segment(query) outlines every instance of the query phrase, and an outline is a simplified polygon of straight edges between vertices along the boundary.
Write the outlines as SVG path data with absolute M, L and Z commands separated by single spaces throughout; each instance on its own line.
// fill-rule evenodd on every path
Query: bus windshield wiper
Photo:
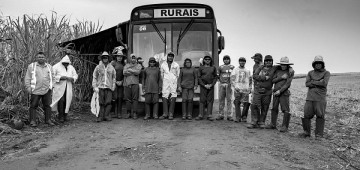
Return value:
M 165 33 L 165 37 L 163 36 L 154 22 L 155 21 L 150 20 L 152 21 L 150 21 L 152 25 L 155 29 L 157 33 L 161 39 L 164 44 L 165 44 L 164 49 L 164 55 L 166 55 L 166 30 L 164 27 L 164 33 L 165 31 L 164 35 Z
M 184 37 L 185 35 L 188 31 L 194 22 L 194 19 L 190 19 L 192 20 L 188 23 L 183 32 L 182 31 L 182 27 L 180 30 L 179 36 L 177 42 L 177 56 L 178 54 L 179 46 L 181 41 Z

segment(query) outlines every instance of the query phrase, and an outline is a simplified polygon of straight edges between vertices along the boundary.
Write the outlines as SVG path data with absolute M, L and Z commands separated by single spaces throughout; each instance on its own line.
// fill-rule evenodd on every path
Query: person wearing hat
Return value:
M 94 71 L 93 74 L 92 86 L 94 89 L 95 93 L 98 93 L 99 97 L 99 101 L 100 109 L 99 114 L 97 118 L 97 122 L 99 122 L 103 120 L 107 121 L 111 121 L 110 113 L 111 109 L 112 94 L 116 87 L 116 72 L 114 68 L 109 62 L 109 57 L 110 57 L 108 53 L 104 51 L 101 55 L 100 58 L 101 58 L 101 62 L 96 66 Z
M 36 110 L 39 104 L 40 100 L 42 101 L 45 118 L 45 123 L 51 126 L 55 125 L 51 121 L 51 106 L 50 108 L 53 83 L 53 69 L 51 65 L 46 62 L 46 55 L 42 52 L 38 52 L 36 55 L 36 61 L 32 63 L 28 66 L 26 74 L 24 79 L 26 91 L 31 95 L 30 101 L 29 116 L 30 126 L 35 127 L 37 126 L 37 115 Z
M 214 85 L 216 84 L 217 80 L 217 70 L 215 66 L 213 66 L 213 62 L 211 57 L 206 55 L 203 59 L 203 65 L 199 68 L 198 75 L 198 79 L 200 87 L 200 98 L 199 111 L 199 115 L 194 119 L 198 120 L 202 120 L 204 117 L 204 108 L 207 104 L 207 119 L 211 121 L 215 119 L 212 113 L 214 98 Z
M 272 80 L 275 70 L 273 66 L 273 59 L 271 55 L 266 55 L 264 61 L 264 66 L 259 66 L 261 67 L 257 68 L 253 76 L 254 82 L 254 89 L 252 103 L 251 108 L 252 106 L 252 111 L 251 124 L 247 127 L 250 128 L 255 128 L 259 127 L 261 128 L 265 128 L 265 122 L 267 113 L 271 102 L 272 88 L 273 85 Z
M 311 137 L 311 119 L 316 115 L 315 137 L 319 139 L 323 137 L 324 132 L 325 118 L 325 113 L 327 100 L 326 99 L 327 87 L 330 77 L 330 72 L 325 69 L 325 64 L 322 56 L 315 56 L 313 63 L 312 61 L 312 66 L 314 70 L 309 71 L 307 75 L 305 84 L 308 89 L 306 100 L 304 108 L 304 118 L 302 118 L 302 124 L 304 132 L 298 135 L 301 137 Z
M 65 121 L 67 121 L 67 117 L 73 96 L 73 85 L 76 81 L 78 78 L 78 74 L 77 74 L 75 69 L 71 64 L 71 62 L 68 55 L 65 55 L 60 62 L 59 62 L 53 66 L 54 76 L 54 82 L 53 89 L 52 102 L 51 106 L 53 111 L 57 111 L 58 113 L 58 118 L 61 123 Z
M 126 64 L 123 71 L 124 76 L 125 76 L 123 84 L 124 88 L 124 91 L 126 102 L 127 113 L 125 117 L 126 118 L 132 117 L 133 119 L 137 119 L 137 109 L 139 94 L 139 76 L 141 72 L 141 65 L 137 63 L 137 58 L 134 54 L 130 54 L 130 63 Z
M 255 73 L 256 69 L 263 65 L 263 57 L 261 53 L 256 53 L 255 55 L 251 57 L 254 61 L 255 63 L 253 67 L 253 74 Z
M 124 98 L 124 88 L 123 84 L 124 76 L 123 71 L 124 69 L 126 56 L 123 54 L 122 49 L 125 49 L 121 46 L 117 47 L 113 50 L 113 56 L 115 56 L 115 61 L 114 59 L 111 63 L 114 68 L 116 72 L 116 85 L 115 90 L 113 94 L 113 101 L 112 105 L 114 109 L 114 114 L 112 117 L 120 119 L 122 118 L 122 106 Z
M 153 117 L 154 119 L 158 119 L 158 110 L 159 94 L 161 90 L 161 83 L 162 85 L 161 78 L 160 70 L 156 65 L 156 61 L 154 57 L 150 57 L 149 60 L 149 67 L 147 67 L 144 71 L 143 78 L 142 83 L 143 81 L 143 91 L 145 95 L 145 115 L 144 120 L 146 120 L 150 118 L 151 106 L 153 107 Z
M 250 70 L 249 70 L 245 68 L 246 60 L 244 57 L 240 57 L 239 60 L 239 67 L 236 67 L 231 74 L 230 79 L 231 77 L 231 84 L 233 87 L 234 91 L 234 95 L 235 101 L 234 99 L 235 111 L 235 122 L 238 122 L 242 120 L 246 120 L 247 116 L 247 112 L 244 111 L 244 107 L 242 113 L 240 107 L 241 103 L 245 103 L 249 101 L 249 95 L 251 91 L 252 86 L 252 82 L 251 79 L 252 79 Z
M 175 103 L 177 95 L 177 83 L 180 72 L 180 67 L 175 61 L 174 63 L 174 58 L 175 56 L 173 52 L 169 52 L 167 55 L 167 60 L 161 64 L 160 68 L 162 83 L 162 91 L 163 111 L 163 115 L 159 118 L 162 119 L 168 118 L 170 120 L 174 119 L 173 118 L 174 111 L 175 107 Z M 168 103 L 170 103 L 170 107 L 169 108 Z
M 289 89 L 291 85 L 292 80 L 294 76 L 294 71 L 290 72 L 289 69 L 290 69 L 290 65 L 294 64 L 289 62 L 289 58 L 285 56 L 281 58 L 279 62 L 280 66 L 276 71 L 273 77 L 272 82 L 274 83 L 273 96 L 273 104 L 271 112 L 271 123 L 264 128 L 269 129 L 276 129 L 278 115 L 279 109 L 279 105 L 281 106 L 281 110 L 283 113 L 283 121 L 282 125 L 279 130 L 280 132 L 284 132 L 288 131 L 289 124 L 291 116 L 290 111 L 290 106 L 289 101 L 290 93 Z
M 230 76 L 232 72 L 235 67 L 234 66 L 230 64 L 231 60 L 229 55 L 225 55 L 223 58 L 224 65 L 219 66 L 218 70 L 217 70 L 219 78 L 220 85 L 219 88 L 219 114 L 217 118 L 215 119 L 219 120 L 223 119 L 228 120 L 232 120 L 231 110 L 232 104 L 231 100 L 232 92 L 231 84 L 230 80 Z M 225 99 L 227 105 L 225 110 Z
M 184 66 L 180 71 L 180 73 L 178 81 L 178 87 L 180 92 L 181 90 L 182 94 L 182 118 L 183 120 L 187 119 L 190 120 L 192 119 L 193 107 L 194 90 L 196 90 L 198 86 L 198 81 L 196 68 L 192 67 L 192 60 L 188 58 L 187 57 L 184 61 Z

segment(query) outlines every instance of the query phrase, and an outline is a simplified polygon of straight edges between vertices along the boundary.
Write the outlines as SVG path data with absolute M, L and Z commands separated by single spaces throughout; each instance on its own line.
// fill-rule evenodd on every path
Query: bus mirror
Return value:
M 219 50 L 223 50 L 225 47 L 225 40 L 223 36 L 221 34 L 218 38 L 218 44 Z
M 116 37 L 118 42 L 122 42 L 123 38 L 123 34 L 121 28 L 116 28 Z

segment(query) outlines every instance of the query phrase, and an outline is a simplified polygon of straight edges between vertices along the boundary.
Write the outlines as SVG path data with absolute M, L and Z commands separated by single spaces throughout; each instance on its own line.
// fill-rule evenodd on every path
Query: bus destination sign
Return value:
M 154 18 L 166 18 L 183 17 L 206 17 L 205 13 L 205 9 L 203 8 L 176 8 L 174 9 L 154 9 Z

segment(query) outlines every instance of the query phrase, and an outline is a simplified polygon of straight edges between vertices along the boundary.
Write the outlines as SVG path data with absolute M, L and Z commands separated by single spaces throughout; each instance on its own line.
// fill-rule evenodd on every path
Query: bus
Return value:
M 128 53 L 141 57 L 144 61 L 144 66 L 148 66 L 148 59 L 153 56 L 160 64 L 166 60 L 166 54 L 171 51 L 175 54 L 174 62 L 178 63 L 182 67 L 185 58 L 191 59 L 194 67 L 200 67 L 200 59 L 207 55 L 212 56 L 215 67 L 219 67 L 219 55 L 224 48 L 224 38 L 221 34 L 221 31 L 217 27 L 213 9 L 210 6 L 202 4 L 178 3 L 175 4 L 156 4 L 140 6 L 133 9 L 130 16 L 128 36 Z M 199 101 L 199 87 L 195 92 L 194 101 Z M 141 94 L 139 100 L 143 102 L 145 97 Z M 178 96 L 177 102 L 181 102 L 181 97 Z M 143 93 L 141 89 L 139 93 Z
M 194 67 L 198 68 L 200 65 L 200 59 L 207 55 L 212 56 L 215 67 L 219 67 L 219 55 L 224 48 L 225 42 L 221 32 L 217 27 L 216 21 L 213 9 L 209 5 L 190 3 L 167 3 L 163 4 L 152 4 L 135 7 L 130 14 L 130 19 L 106 30 L 84 37 L 69 41 L 59 44 L 63 47 L 72 44 L 74 50 L 79 52 L 79 55 L 90 56 L 98 56 L 104 50 L 111 53 L 114 48 L 118 46 L 125 46 L 127 57 L 132 54 L 143 59 L 143 66 L 148 67 L 148 58 L 155 57 L 160 63 L 166 60 L 166 54 L 171 51 L 176 54 L 174 60 L 182 67 L 185 58 L 191 58 Z M 139 101 L 144 102 L 144 97 L 140 83 Z M 199 101 L 199 87 L 195 92 L 194 101 Z M 178 94 L 177 102 L 182 101 Z M 219 86 L 217 84 L 215 88 L 216 93 Z M 218 99 L 218 93 L 215 94 L 215 99 Z M 95 61 L 97 57 L 92 57 Z

